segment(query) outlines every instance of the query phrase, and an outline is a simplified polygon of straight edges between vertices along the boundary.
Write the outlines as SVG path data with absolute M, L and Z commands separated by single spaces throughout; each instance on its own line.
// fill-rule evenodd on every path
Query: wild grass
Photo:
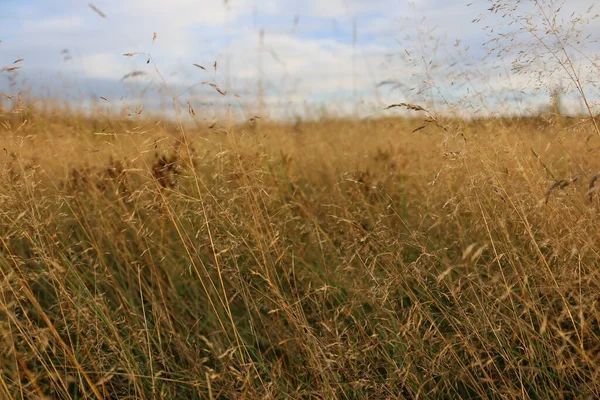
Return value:
M 251 127 L 238 125 L 219 135 L 207 130 L 189 138 L 187 152 L 173 150 L 179 134 L 175 126 L 151 121 L 132 127 L 115 119 L 107 135 L 94 135 L 103 122 L 77 115 L 49 114 L 32 110 L 33 119 L 25 123 L 18 114 L 2 114 L 3 155 L 0 206 L 1 358 L 0 391 L 3 398 L 597 398 L 600 394 L 600 302 L 598 197 L 593 195 L 600 165 L 591 146 L 580 138 L 595 134 L 592 123 L 548 122 L 540 118 L 437 121 L 413 133 L 422 121 L 396 118 L 363 121 L 337 120 L 291 125 L 263 122 Z
M 559 74 L 583 101 L 585 117 L 560 115 L 560 90 L 549 88 L 555 100 L 550 114 L 532 112 L 513 118 L 481 90 L 497 85 L 475 67 L 473 76 L 456 58 L 467 59 L 458 41 L 448 60 L 430 59 L 441 52 L 421 40 L 401 54 L 425 73 L 384 83 L 400 90 L 413 85 L 418 103 L 409 96 L 390 106 L 408 109 L 416 118 L 327 119 L 289 124 L 255 116 L 246 124 L 195 123 L 170 122 L 137 109 L 120 115 L 90 114 L 7 96 L 0 107 L 0 399 L 160 398 L 164 399 L 313 398 L 437 399 L 441 398 L 600 399 L 600 199 L 595 57 L 579 57 L 584 17 L 573 14 L 568 22 L 559 18 L 561 4 L 554 1 L 531 1 L 525 13 L 520 2 L 489 1 L 489 13 L 502 16 L 505 26 L 488 25 L 490 51 L 509 60 L 515 73 L 523 72 L 542 82 Z M 185 92 L 176 96 L 164 81 L 169 96 L 185 105 Z M 21 65 L 21 58 L 0 72 L 13 74 Z M 216 83 L 203 82 L 221 94 L 227 95 Z M 186 102 L 190 116 L 196 117 L 191 102 Z M 442 88 L 456 86 L 448 95 Z

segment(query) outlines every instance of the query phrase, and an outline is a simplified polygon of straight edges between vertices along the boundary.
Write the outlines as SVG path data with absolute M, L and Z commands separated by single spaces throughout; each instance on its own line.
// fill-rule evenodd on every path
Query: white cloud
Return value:
M 22 27 L 26 30 L 34 30 L 40 33 L 46 32 L 69 31 L 83 26 L 83 18 L 79 16 L 60 16 L 58 17 L 54 17 L 31 20 L 25 20 Z
M 112 53 L 93 53 L 91 54 L 83 55 L 78 61 L 77 63 L 67 64 L 67 69 L 73 72 L 82 74 L 88 77 L 92 78 L 112 80 L 120 79 L 126 74 L 135 69 L 135 65 L 132 61 L 126 62 L 122 56 Z
M 424 0 L 413 2 L 394 0 L 228 0 L 226 6 L 223 0 L 126 0 L 119 2 L 108 0 L 94 0 L 93 4 L 108 17 L 104 20 L 84 2 L 72 4 L 65 0 L 57 0 L 56 7 L 50 8 L 40 0 L 36 0 L 41 7 L 30 6 L 20 13 L 21 21 L 9 21 L 0 16 L 0 25 L 18 22 L 13 34 L 0 45 L 0 66 L 19 58 L 25 58 L 22 71 L 67 71 L 73 79 L 111 81 L 111 88 L 118 87 L 121 77 L 135 70 L 147 72 L 147 78 L 137 81 L 158 89 L 162 84 L 152 64 L 146 64 L 146 56 L 122 57 L 124 52 L 151 52 L 163 77 L 178 92 L 204 80 L 215 80 L 219 86 L 231 92 L 245 93 L 241 100 L 221 96 L 207 85 L 197 86 L 183 97 L 220 104 L 238 101 L 249 107 L 255 106 L 259 79 L 263 81 L 265 104 L 292 114 L 294 107 L 301 110 L 306 102 L 327 102 L 333 107 L 347 109 L 355 92 L 370 105 L 408 100 L 412 94 L 374 88 L 381 80 L 396 79 L 409 86 L 423 79 L 423 68 L 385 55 L 402 53 L 411 46 L 431 53 L 425 55 L 438 58 L 442 51 L 425 50 L 418 40 L 428 40 L 427 33 L 433 26 L 439 26 L 433 36 L 446 36 L 446 44 L 456 38 L 466 39 L 477 56 L 484 52 L 481 45 L 487 38 L 479 25 L 470 23 L 482 10 L 466 7 L 466 0 L 448 2 Z M 491 88 L 498 92 L 508 91 L 505 78 L 495 78 L 492 68 L 481 66 L 480 72 L 491 77 L 488 81 L 473 79 L 476 89 Z M 442 89 L 457 97 L 465 94 L 452 88 L 443 65 L 434 77 Z M 358 44 L 352 45 L 352 20 L 358 21 Z M 259 48 L 258 33 L 261 27 L 265 28 L 263 51 Z M 513 83 L 526 88 L 533 85 L 514 76 Z M 457 54 L 458 66 L 466 68 L 467 59 Z M 207 66 L 208 73 L 193 67 L 193 62 Z M 220 65 L 215 75 L 211 67 L 215 59 Z M 96 84 L 93 92 L 101 96 L 102 85 Z M 70 60 L 66 60 L 60 51 L 69 49 Z M 298 26 L 294 26 L 295 15 L 299 17 Z M 152 44 L 153 31 L 159 35 Z M 579 8 L 590 0 L 577 3 Z M 258 69 L 262 59 L 262 75 Z M 407 41 L 406 34 L 413 37 Z
M 108 1 L 102 3 L 98 2 L 97 6 L 111 19 L 116 19 L 123 22 L 128 21 L 133 26 L 153 26 L 157 28 L 164 28 L 183 29 L 192 25 L 200 24 L 204 25 L 219 26 L 248 12 L 250 4 L 245 0 L 235 0 L 235 6 L 227 7 L 223 2 L 211 0 L 171 0 L 167 2 L 160 0 L 129 0 L 120 2 Z

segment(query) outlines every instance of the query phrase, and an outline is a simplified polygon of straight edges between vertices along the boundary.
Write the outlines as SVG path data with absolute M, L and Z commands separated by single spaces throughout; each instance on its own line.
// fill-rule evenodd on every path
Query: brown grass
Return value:
M 513 67 L 538 78 L 559 72 L 584 102 L 586 116 L 561 116 L 558 90 L 550 113 L 513 117 L 486 104 L 485 79 L 462 70 L 456 58 L 467 60 L 458 41 L 446 61 L 429 59 L 442 53 L 428 42 L 405 40 L 407 61 L 424 69 L 424 74 L 387 82 L 399 88 L 412 87 L 416 97 L 387 107 L 408 109 L 412 118 L 298 120 L 293 124 L 277 123 L 258 115 L 241 124 L 200 121 L 186 91 L 176 95 L 163 79 L 165 93 L 178 105 L 176 124 L 151 115 L 140 105 L 117 116 L 90 115 L 40 102 L 28 102 L 22 94 L 4 95 L 0 110 L 0 399 L 150 398 L 179 399 L 297 398 L 384 399 L 497 398 L 600 399 L 600 255 L 597 140 L 599 132 L 592 92 L 572 54 L 580 55 L 582 17 L 561 21 L 556 2 L 536 1 L 523 13 L 514 3 L 492 0 L 489 12 L 504 16 L 505 28 L 490 25 L 490 53 L 506 58 L 513 49 Z M 0 70 L 13 81 L 22 59 Z M 438 74 L 457 88 L 444 95 Z M 149 53 L 123 53 L 127 58 L 142 54 L 163 78 Z M 222 96 L 229 96 L 216 82 L 202 81 Z M 182 123 L 185 106 L 195 126 Z M 88 4 L 99 17 L 107 17 L 100 9 Z M 482 109 L 500 117 L 480 117 Z M 465 87 L 471 95 L 456 99 Z
M 456 129 L 445 132 L 434 124 L 414 133 L 421 120 L 333 121 L 288 125 L 265 122 L 253 127 L 238 126 L 219 136 L 207 130 L 188 139 L 189 154 L 174 153 L 178 128 L 148 120 L 136 129 L 119 120 L 105 121 L 31 111 L 33 118 L 24 125 L 15 114 L 3 114 L 0 237 L 2 371 L 0 385 L 3 398 L 302 398 L 594 398 L 599 396 L 600 333 L 597 201 L 589 201 L 599 160 L 579 138 L 595 129 L 589 124 L 570 130 L 532 118 L 509 126 L 502 120 L 437 122 Z M 97 124 L 113 125 L 110 136 L 89 134 Z M 570 179 L 578 173 L 587 179 Z

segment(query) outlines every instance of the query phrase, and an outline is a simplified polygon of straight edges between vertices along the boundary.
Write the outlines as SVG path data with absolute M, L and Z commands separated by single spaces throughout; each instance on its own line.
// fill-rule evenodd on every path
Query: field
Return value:
M 208 398 L 600 398 L 600 263 L 597 134 L 590 119 L 557 117 L 441 119 L 423 125 L 423 111 L 415 111 L 412 118 L 334 119 L 288 124 L 264 121 L 215 127 L 184 127 L 155 118 L 103 118 L 62 110 L 53 112 L 31 105 L 15 113 L 6 108 L 0 115 L 2 141 L 0 215 L 0 393 L 2 398 Z
M 33 6 L 12 2 L 0 20 L 5 28 L 0 57 L 0 399 L 599 399 L 600 390 L 600 44 L 594 38 L 600 17 L 579 9 L 587 2 L 491 0 L 471 4 L 484 10 L 482 16 L 442 2 L 417 2 L 412 7 L 426 13 L 401 29 L 383 27 L 385 21 L 407 13 L 407 1 L 388 11 L 381 0 L 369 9 L 366 1 L 298 2 L 295 16 L 291 2 L 223 2 L 210 5 L 191 1 L 114 3 Z M 430 15 L 452 32 L 466 35 L 465 42 L 440 33 L 425 20 Z M 472 15 L 477 31 L 460 21 Z M 375 79 L 381 69 L 390 79 Z

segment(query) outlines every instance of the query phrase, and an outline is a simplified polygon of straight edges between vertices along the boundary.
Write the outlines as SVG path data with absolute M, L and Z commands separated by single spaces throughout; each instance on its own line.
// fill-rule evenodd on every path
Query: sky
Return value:
M 556 72 L 540 83 L 530 75 L 512 73 L 511 68 L 516 54 L 507 54 L 494 58 L 487 55 L 491 48 L 483 45 L 495 35 L 485 28 L 500 21 L 489 9 L 496 1 L 480 0 L 121 0 L 0 0 L 0 67 L 21 66 L 18 70 L 0 72 L 0 91 L 10 94 L 25 92 L 44 97 L 67 100 L 85 107 L 101 107 L 174 111 L 173 100 L 184 113 L 193 112 L 207 118 L 229 112 L 241 119 L 260 114 L 276 118 L 291 118 L 321 114 L 373 116 L 384 114 L 383 108 L 390 103 L 429 101 L 441 108 L 450 108 L 468 97 L 471 111 L 486 112 L 510 101 L 510 110 L 532 109 L 546 102 L 544 91 L 568 78 Z M 566 1 L 561 13 L 586 10 L 593 0 Z M 526 14 L 537 11 L 531 1 L 504 1 L 521 4 L 519 11 Z M 570 107 L 580 107 L 580 101 L 574 95 Z M 594 19 L 589 30 L 600 26 Z

